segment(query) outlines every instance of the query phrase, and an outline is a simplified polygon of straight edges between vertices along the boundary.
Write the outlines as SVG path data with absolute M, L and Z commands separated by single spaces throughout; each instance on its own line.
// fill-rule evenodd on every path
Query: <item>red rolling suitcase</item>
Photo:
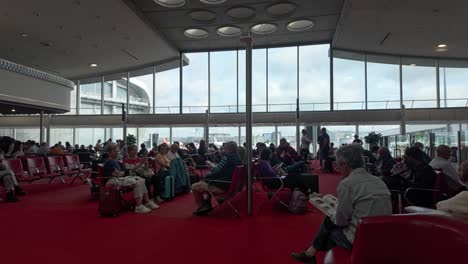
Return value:
M 120 187 L 111 185 L 106 186 L 102 187 L 99 193 L 99 213 L 101 217 L 117 216 L 122 210 L 122 195 Z

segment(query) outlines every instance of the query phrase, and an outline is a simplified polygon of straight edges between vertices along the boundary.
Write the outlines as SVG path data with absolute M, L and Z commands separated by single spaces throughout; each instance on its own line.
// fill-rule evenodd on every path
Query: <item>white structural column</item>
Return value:
M 40 127 L 39 131 L 40 141 L 41 143 L 44 142 L 44 136 L 43 125 L 44 111 L 41 111 L 40 114 L 40 124 L 39 129 Z
M 253 41 L 252 37 L 249 35 L 241 38 L 241 42 L 245 43 L 246 47 L 246 121 L 246 149 L 247 171 L 247 209 L 249 217 L 252 213 L 252 47 Z

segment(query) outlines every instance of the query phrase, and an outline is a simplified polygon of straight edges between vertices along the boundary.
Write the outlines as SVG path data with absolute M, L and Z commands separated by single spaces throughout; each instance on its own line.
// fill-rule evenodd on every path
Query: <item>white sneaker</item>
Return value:
M 144 205 L 146 206 L 146 207 L 150 209 L 157 209 L 159 208 L 158 204 L 154 203 L 156 202 L 150 201 Z
M 139 205 L 141 206 L 137 206 L 135 209 L 135 213 L 139 214 L 143 214 L 151 212 L 151 211 L 152 210 L 147 207 L 143 205 Z
M 157 203 L 161 203 L 165 201 L 159 197 L 161 196 L 157 196 L 157 197 L 152 200 Z

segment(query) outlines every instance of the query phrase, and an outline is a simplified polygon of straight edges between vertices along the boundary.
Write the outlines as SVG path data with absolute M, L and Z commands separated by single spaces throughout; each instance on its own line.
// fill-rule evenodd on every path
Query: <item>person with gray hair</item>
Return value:
M 200 216 L 208 214 L 212 210 L 211 199 L 211 195 L 209 195 L 209 190 L 213 193 L 223 193 L 229 190 L 230 183 L 233 173 L 236 166 L 243 165 L 237 153 L 237 142 L 230 141 L 225 144 L 224 151 L 224 156 L 219 163 L 216 164 L 205 177 L 205 181 L 198 182 L 193 184 L 191 189 L 196 203 L 199 208 L 193 213 Z M 225 181 L 223 182 L 213 182 L 209 184 L 213 180 Z
M 364 164 L 363 151 L 360 145 L 352 144 L 343 146 L 336 151 L 337 165 L 344 178 L 339 182 L 337 190 L 338 196 L 338 203 L 335 214 L 325 218 L 311 246 L 302 252 L 290 254 L 294 259 L 300 262 L 307 263 L 316 263 L 315 254 L 319 251 L 326 251 L 335 246 L 339 246 L 351 251 L 357 224 L 362 217 L 385 215 L 390 215 L 392 211 L 390 192 L 385 184 L 381 179 L 370 174 L 363 168 Z

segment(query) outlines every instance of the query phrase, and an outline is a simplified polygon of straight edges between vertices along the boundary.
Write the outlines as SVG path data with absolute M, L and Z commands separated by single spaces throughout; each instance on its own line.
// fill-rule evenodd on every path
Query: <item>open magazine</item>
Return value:
M 336 208 L 338 204 L 338 199 L 332 195 L 328 194 L 322 197 L 318 196 L 312 196 L 309 200 L 309 202 L 326 215 L 330 217 L 330 216 L 335 214 L 336 212 Z

